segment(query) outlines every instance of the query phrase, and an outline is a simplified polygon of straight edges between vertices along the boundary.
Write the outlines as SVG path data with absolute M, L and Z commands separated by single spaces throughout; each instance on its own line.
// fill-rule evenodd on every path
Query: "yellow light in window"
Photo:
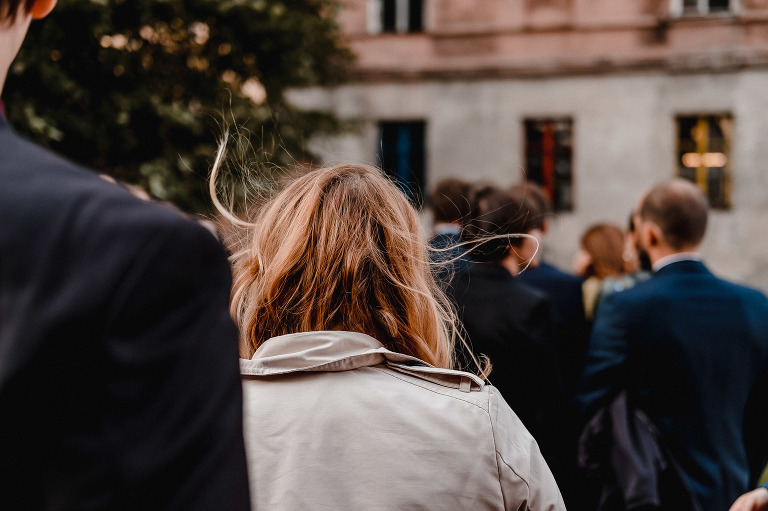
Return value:
M 696 153 L 685 153 L 682 157 L 682 162 L 685 167 L 692 168 L 697 168 L 701 166 L 712 168 L 723 167 L 727 164 L 727 157 L 724 153 L 718 152 L 716 153 L 706 153 L 702 154 Z

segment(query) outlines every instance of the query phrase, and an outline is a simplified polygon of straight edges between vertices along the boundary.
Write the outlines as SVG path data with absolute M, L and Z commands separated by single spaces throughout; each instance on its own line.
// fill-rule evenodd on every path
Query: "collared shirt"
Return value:
M 389 351 L 378 340 L 361 333 L 337 331 L 295 333 L 266 340 L 250 360 L 241 360 L 244 395 L 244 423 L 253 509 L 508 509 L 565 510 L 559 490 L 535 442 L 495 388 L 469 373 L 434 367 L 413 357 Z
M 452 234 L 459 235 L 461 232 L 461 225 L 454 223 L 438 222 L 433 227 L 433 235 L 446 234 Z
M 680 252 L 678 253 L 674 253 L 667 256 L 663 257 L 656 261 L 652 268 L 653 272 L 657 272 L 662 268 L 676 262 L 685 261 L 701 261 L 702 259 L 701 255 L 697 252 Z

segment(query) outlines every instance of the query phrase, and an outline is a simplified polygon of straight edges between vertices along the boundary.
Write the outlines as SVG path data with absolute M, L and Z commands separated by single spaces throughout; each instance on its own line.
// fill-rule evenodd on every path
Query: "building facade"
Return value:
M 313 149 L 328 164 L 353 161 L 377 164 L 398 178 L 417 202 L 440 178 L 456 176 L 471 180 L 489 180 L 506 187 L 528 178 L 543 185 L 558 209 L 546 249 L 547 258 L 567 269 L 586 226 L 603 220 L 625 225 L 640 193 L 654 182 L 680 175 L 699 184 L 709 198 L 713 214 L 702 254 L 715 273 L 768 291 L 768 0 L 347 0 L 339 17 L 358 60 L 353 82 L 337 88 L 296 91 L 291 99 L 299 106 L 328 108 L 344 119 L 356 121 L 360 129 L 338 138 L 313 141 Z

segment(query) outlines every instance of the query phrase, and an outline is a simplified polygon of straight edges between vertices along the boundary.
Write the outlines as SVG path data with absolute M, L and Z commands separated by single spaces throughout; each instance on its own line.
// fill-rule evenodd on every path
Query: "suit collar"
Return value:
M 657 260 L 653 266 L 653 271 L 658 271 L 663 267 L 675 262 L 687 260 L 699 261 L 703 260 L 701 256 L 698 252 L 679 252 L 677 253 L 673 253 Z
M 659 276 L 677 274 L 709 274 L 709 271 L 701 260 L 687 259 L 671 262 L 653 273 L 654 276 Z

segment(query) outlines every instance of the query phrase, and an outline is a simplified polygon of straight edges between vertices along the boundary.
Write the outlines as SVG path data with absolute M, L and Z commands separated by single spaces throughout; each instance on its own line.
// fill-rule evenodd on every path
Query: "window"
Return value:
M 572 133 L 573 121 L 567 117 L 558 119 L 530 119 L 524 121 L 525 129 L 525 165 L 526 179 L 538 183 L 548 194 L 556 211 L 565 211 L 573 209 L 572 162 Z
M 415 205 L 420 207 L 423 203 L 423 195 L 425 180 L 425 121 L 411 121 L 409 122 L 383 122 L 379 123 L 380 141 L 379 158 L 384 171 L 395 178 L 399 186 Z
M 708 198 L 711 208 L 726 209 L 730 207 L 730 145 L 732 129 L 732 119 L 730 115 L 693 115 L 693 116 L 677 116 L 677 157 L 678 175 L 697 184 Z
M 372 33 L 390 32 L 419 32 L 423 30 L 423 0 L 369 0 L 369 28 Z
M 734 9 L 736 0 L 671 0 L 671 8 L 672 14 L 676 16 L 693 15 L 704 15 L 721 12 L 727 12 Z

